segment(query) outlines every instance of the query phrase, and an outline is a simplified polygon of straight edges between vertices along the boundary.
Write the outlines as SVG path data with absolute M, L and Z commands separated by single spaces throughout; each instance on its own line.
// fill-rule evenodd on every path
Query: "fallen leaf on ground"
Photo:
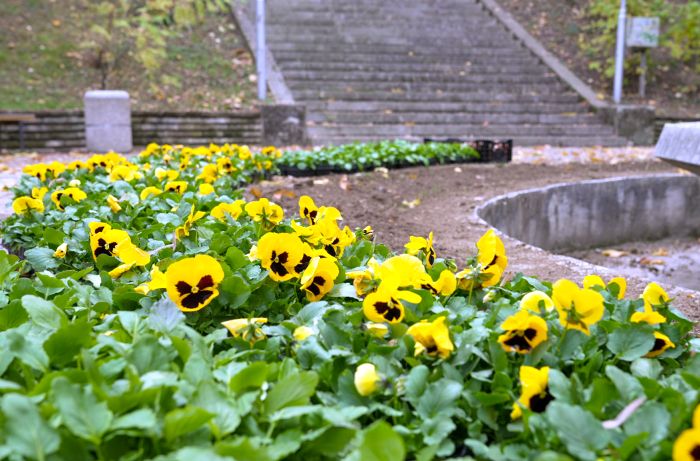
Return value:
M 297 194 L 293 191 L 288 189 L 278 189 L 273 193 L 273 197 L 277 200 L 280 200 L 282 197 L 295 198 Z
M 665 261 L 657 259 L 652 259 L 645 257 L 644 257 L 638 262 L 642 265 L 648 266 L 655 265 L 664 265 Z
M 412 209 L 420 205 L 421 201 L 419 198 L 417 198 L 411 201 L 404 200 L 402 201 L 402 205 L 407 207 L 410 209 Z
M 341 189 L 345 191 L 349 190 L 350 188 L 349 180 L 347 175 L 343 175 L 340 179 L 338 184 Z
M 623 256 L 629 255 L 629 252 L 625 251 L 618 250 L 612 249 L 607 249 L 602 251 L 602 254 L 607 257 L 614 258 L 619 258 Z
M 461 173 L 463 170 L 459 167 L 455 167 L 454 170 L 455 173 Z
M 254 186 L 250 188 L 250 192 L 255 198 L 259 199 L 263 194 L 262 190 L 258 187 Z
M 317 179 L 313 180 L 313 184 L 316 185 L 325 185 L 329 183 L 329 179 L 327 178 L 323 178 L 321 179 Z
M 665 248 L 661 247 L 653 252 L 652 255 L 655 256 L 668 256 L 669 254 L 668 250 Z

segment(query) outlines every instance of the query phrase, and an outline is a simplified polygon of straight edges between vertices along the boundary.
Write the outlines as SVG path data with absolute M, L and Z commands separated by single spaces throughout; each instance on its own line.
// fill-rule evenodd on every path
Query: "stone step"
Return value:
M 320 111 L 355 112 L 383 112 L 388 110 L 394 113 L 430 113 L 434 114 L 469 113 L 519 113 L 548 114 L 589 113 L 589 107 L 584 102 L 574 103 L 569 102 L 559 103 L 513 102 L 490 101 L 476 101 L 471 103 L 443 102 L 428 103 L 424 102 L 412 102 L 362 101 L 358 102 L 348 101 L 309 101 L 304 103 L 309 114 Z
M 613 136 L 614 132 L 612 128 L 606 125 L 539 125 L 535 124 L 501 125 L 443 124 L 372 124 L 368 123 L 348 124 L 328 124 L 319 125 L 307 125 L 308 134 L 313 138 L 340 135 L 359 135 L 366 133 L 387 138 L 398 136 L 449 136 L 462 137 L 467 136 L 486 137 L 499 136 L 503 137 L 526 136 Z
M 470 64 L 461 63 L 457 65 L 453 64 L 417 63 L 406 62 L 386 63 L 328 62 L 312 62 L 286 61 L 278 64 L 285 76 L 291 71 L 343 72 L 347 73 L 356 72 L 370 72 L 434 74 L 461 75 L 461 72 L 474 75 L 511 74 L 544 75 L 551 75 L 551 71 L 538 63 L 515 65 L 507 64 Z
M 485 56 L 502 58 L 519 57 L 525 50 L 515 46 L 506 48 L 497 45 L 489 46 L 450 48 L 446 49 L 445 45 L 438 43 L 433 45 L 409 46 L 397 44 L 385 44 L 375 43 L 371 44 L 313 43 L 279 42 L 270 46 L 274 53 L 286 51 L 293 51 L 297 53 L 322 53 L 328 55 L 342 54 L 347 56 L 352 54 L 377 55 L 394 55 L 419 57 L 427 57 L 450 60 L 459 59 L 467 60 L 472 56 Z
M 564 85 L 557 83 L 532 83 L 515 85 L 506 83 L 490 82 L 481 83 L 421 82 L 412 83 L 400 82 L 323 82 L 287 80 L 287 84 L 294 94 L 298 93 L 305 96 L 305 99 L 344 99 L 347 95 L 356 94 L 371 94 L 379 100 L 383 100 L 382 94 L 390 94 L 407 96 L 416 94 L 429 96 L 434 95 L 455 95 L 474 92 L 483 92 L 522 95 L 546 95 L 565 91 Z
M 419 102 L 423 103 L 468 102 L 476 103 L 481 102 L 494 102 L 545 103 L 549 104 L 558 103 L 568 103 L 575 104 L 581 101 L 578 95 L 571 93 L 564 94 L 555 92 L 543 94 L 517 94 L 513 93 L 473 92 L 441 94 L 399 93 L 392 93 L 384 91 L 357 93 L 347 93 L 337 94 L 323 93 L 325 97 L 319 97 L 319 90 L 301 90 L 293 92 L 295 99 L 300 102 L 325 100 L 323 101 L 342 101 L 357 102 L 361 101 L 374 102 L 380 101 L 384 103 L 395 102 Z
M 547 84 L 556 85 L 561 83 L 554 73 L 538 75 L 521 74 L 517 73 L 499 74 L 486 74 L 467 72 L 453 74 L 434 72 L 425 72 L 421 73 L 415 72 L 369 72 L 357 71 L 353 72 L 339 71 L 305 71 L 289 70 L 284 73 L 286 81 L 301 82 L 311 81 L 323 86 L 327 82 L 341 84 L 347 83 L 351 84 L 368 82 L 373 83 L 435 83 L 464 84 L 470 83 L 477 84 L 487 83 L 492 84 Z
M 383 112 L 372 112 L 360 111 L 356 112 L 318 111 L 307 115 L 307 121 L 313 122 L 317 124 L 328 122 L 336 124 L 356 124 L 360 123 L 385 124 L 403 124 L 407 123 L 424 124 L 436 124 L 440 123 L 449 124 L 499 125 L 522 124 L 561 125 L 603 124 L 601 119 L 594 114 L 570 113 L 545 114 L 529 113 L 490 113 L 486 112 L 458 113 L 404 112 L 396 113 L 388 110 Z
M 468 63 L 477 64 L 493 64 L 497 62 L 509 65 L 517 65 L 521 64 L 528 65 L 538 64 L 540 62 L 533 55 L 526 53 L 507 57 L 507 59 L 495 59 L 487 54 L 479 53 L 464 53 L 460 55 L 453 55 L 433 54 L 425 55 L 411 54 L 410 49 L 398 54 L 394 53 L 373 53 L 313 51 L 291 50 L 279 50 L 272 48 L 273 54 L 278 63 L 293 62 L 319 62 L 340 63 L 344 62 L 361 63 L 386 63 L 459 65 Z

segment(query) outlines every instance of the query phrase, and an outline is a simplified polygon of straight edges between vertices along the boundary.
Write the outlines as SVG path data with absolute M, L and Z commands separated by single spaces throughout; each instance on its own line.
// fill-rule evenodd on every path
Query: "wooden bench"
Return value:
M 19 113 L 15 114 L 10 114 L 4 113 L 0 115 L 0 125 L 9 124 L 19 124 L 19 145 L 20 149 L 24 149 L 24 131 L 25 123 L 32 122 L 36 122 L 37 118 L 35 114 L 23 114 Z

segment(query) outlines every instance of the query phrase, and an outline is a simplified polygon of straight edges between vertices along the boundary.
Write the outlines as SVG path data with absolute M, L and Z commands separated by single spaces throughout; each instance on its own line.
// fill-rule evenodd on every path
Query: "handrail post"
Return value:
M 258 99 L 264 102 L 266 98 L 267 84 L 266 46 L 265 15 L 265 0 L 257 0 L 256 9 L 256 59 L 258 78 Z
M 615 70 L 613 94 L 613 99 L 616 104 L 620 104 L 622 96 L 623 77 L 624 69 L 625 40 L 626 28 L 626 0 L 621 0 L 621 4 L 618 18 L 617 39 L 615 61 Z

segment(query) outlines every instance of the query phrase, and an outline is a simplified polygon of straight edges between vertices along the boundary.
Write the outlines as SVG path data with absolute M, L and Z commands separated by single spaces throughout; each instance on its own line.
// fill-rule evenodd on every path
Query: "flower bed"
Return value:
M 276 162 L 282 173 L 299 176 L 303 176 L 333 173 L 346 173 L 371 170 L 380 167 L 396 168 L 412 166 L 452 163 L 465 163 L 478 161 L 480 157 L 477 151 L 471 146 L 455 143 L 441 143 L 431 142 L 422 144 L 399 140 L 371 143 L 360 143 L 337 146 L 325 147 L 308 151 L 289 151 Z
M 506 250 L 494 231 L 486 232 L 463 262 L 443 259 L 433 248 L 433 235 L 408 237 L 404 254 L 393 254 L 373 238 L 371 227 L 353 230 L 342 224 L 341 210 L 316 204 L 309 196 L 299 199 L 299 217 L 289 220 L 278 206 L 263 198 L 245 203 L 236 187 L 268 172 L 279 152 L 269 148 L 258 154 L 238 145 L 187 149 L 152 146 L 131 162 L 117 155 L 94 156 L 87 163 L 29 166 L 15 191 L 14 215 L 3 224 L 3 242 L 26 259 L 0 253 L 0 426 L 0 457 L 39 459 L 339 459 L 439 459 L 453 457 L 484 460 L 655 459 L 692 460 L 700 446 L 700 364 L 690 322 L 677 312 L 661 287 L 651 283 L 643 293 L 627 294 L 624 279 L 545 282 L 521 274 L 505 281 Z

